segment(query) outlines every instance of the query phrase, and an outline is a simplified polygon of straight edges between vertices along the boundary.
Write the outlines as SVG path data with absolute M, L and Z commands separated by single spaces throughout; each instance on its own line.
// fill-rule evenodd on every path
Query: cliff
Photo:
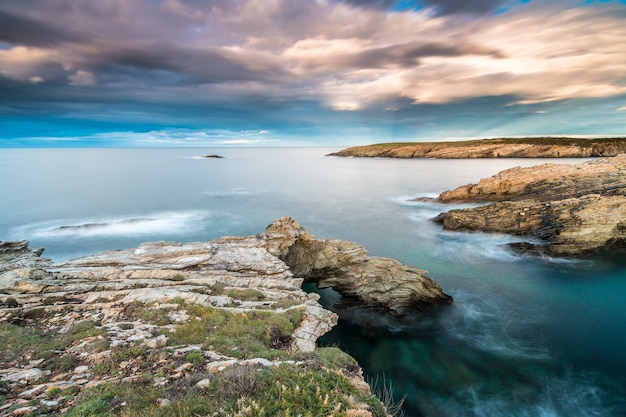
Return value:
M 27 242 L 0 242 L 0 415 L 127 415 L 213 415 L 217 416 L 279 414 L 287 410 L 304 415 L 386 416 L 385 406 L 370 391 L 355 360 L 336 348 L 316 348 L 316 340 L 335 326 L 338 316 L 320 306 L 317 294 L 306 294 L 301 288 L 304 279 L 335 288 L 361 302 L 399 314 L 451 301 L 434 282 L 426 277 L 423 271 L 381 258 L 370 258 L 363 248 L 348 242 L 315 238 L 291 218 L 281 218 L 261 234 L 247 237 L 225 237 L 207 242 L 180 243 L 150 242 L 133 249 L 113 251 L 56 264 L 40 257 L 42 251 L 30 249 Z
M 626 138 L 605 138 L 585 139 L 561 137 L 546 137 L 542 138 L 504 138 L 462 141 L 436 142 L 386 143 L 352 147 L 330 154 L 331 156 L 355 157 L 418 158 L 444 158 L 455 159 L 478 158 L 567 158 L 610 157 L 626 152 Z
M 442 193 L 437 199 L 442 202 L 495 202 L 489 205 L 473 208 L 453 210 L 439 215 L 433 220 L 449 230 L 462 230 L 504 233 L 534 238 L 526 244 L 516 247 L 553 256 L 585 256 L 600 252 L 621 252 L 626 250 L 626 155 L 620 155 L 614 158 L 593 160 L 585 163 L 572 165 L 558 164 L 547 164 L 526 168 L 514 168 L 500 172 L 492 177 Z

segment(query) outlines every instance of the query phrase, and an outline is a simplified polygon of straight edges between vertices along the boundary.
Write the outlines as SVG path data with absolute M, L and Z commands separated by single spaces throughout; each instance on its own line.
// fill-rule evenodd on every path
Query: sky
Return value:
M 626 0 L 97 0 L 1 0 L 0 5 L 0 147 L 94 147 L 354 145 L 398 141 L 431 141 L 489 137 L 555 135 L 626 135 Z

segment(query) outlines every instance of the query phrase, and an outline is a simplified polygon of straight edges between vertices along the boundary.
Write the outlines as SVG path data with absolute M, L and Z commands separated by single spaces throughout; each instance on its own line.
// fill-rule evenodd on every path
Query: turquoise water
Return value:
M 626 265 L 622 259 L 574 261 L 522 257 L 508 251 L 505 245 L 515 239 L 505 236 L 445 232 L 428 220 L 449 207 L 408 201 L 411 197 L 430 195 L 489 176 L 511 166 L 540 164 L 546 160 L 407 160 L 325 158 L 335 148 L 226 148 L 222 149 L 138 149 L 0 150 L 0 240 L 29 239 L 32 246 L 46 246 L 46 255 L 58 261 L 109 249 L 132 247 L 146 240 L 206 240 L 225 235 L 256 235 L 278 216 L 291 215 L 318 237 L 338 238 L 363 244 L 373 255 L 392 257 L 424 269 L 456 299 L 454 305 L 427 316 L 416 316 L 401 324 L 371 312 L 337 304 L 337 295 L 324 291 L 324 301 L 343 316 L 339 326 L 321 342 L 339 345 L 357 358 L 370 378 L 383 377 L 394 386 L 396 395 L 406 395 L 406 416 L 626 416 Z M 200 159 L 201 154 L 223 154 L 227 159 Z

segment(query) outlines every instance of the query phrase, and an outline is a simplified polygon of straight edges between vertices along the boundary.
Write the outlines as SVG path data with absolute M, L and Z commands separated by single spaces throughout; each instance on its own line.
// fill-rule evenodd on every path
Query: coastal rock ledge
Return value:
M 598 253 L 626 253 L 626 155 L 619 155 L 613 158 L 598 159 L 579 164 L 546 164 L 525 168 L 517 167 L 503 171 L 489 178 L 442 193 L 437 200 L 444 203 L 464 202 L 493 203 L 485 206 L 453 210 L 440 214 L 433 220 L 449 230 L 491 232 L 533 237 L 532 241 L 514 245 L 518 249 L 529 252 L 546 254 L 552 256 L 586 256 Z
M 369 257 L 363 247 L 347 241 L 316 239 L 294 220 L 286 216 L 269 225 L 265 232 L 246 237 L 223 237 L 212 241 L 187 243 L 149 242 L 132 249 L 117 250 L 57 263 L 41 257 L 42 249 L 30 249 L 27 241 L 0 243 L 0 415 L 81 415 L 80 407 L 94 396 L 113 390 L 116 394 L 103 400 L 115 415 L 136 415 L 129 412 L 139 388 L 143 395 L 157 395 L 141 407 L 163 408 L 159 415 L 168 415 L 169 407 L 194 407 L 180 402 L 193 393 L 200 401 L 204 392 L 227 393 L 222 406 L 211 415 L 234 415 L 259 400 L 259 393 L 276 389 L 274 382 L 266 386 L 254 376 L 275 372 L 267 378 L 305 378 L 294 380 L 292 389 L 316 378 L 313 374 L 328 373 L 323 379 L 347 378 L 351 385 L 325 396 L 315 394 L 320 407 L 332 406 L 359 416 L 386 415 L 366 384 L 356 361 L 336 348 L 318 348 L 315 341 L 337 324 L 337 315 L 319 305 L 319 295 L 302 291 L 303 281 L 315 282 L 321 287 L 331 287 L 351 298 L 398 315 L 452 301 L 423 271 L 389 259 Z M 257 388 L 238 392 L 241 382 Z M 290 383 L 277 386 L 284 391 Z M 107 388 L 95 389 L 103 383 Z

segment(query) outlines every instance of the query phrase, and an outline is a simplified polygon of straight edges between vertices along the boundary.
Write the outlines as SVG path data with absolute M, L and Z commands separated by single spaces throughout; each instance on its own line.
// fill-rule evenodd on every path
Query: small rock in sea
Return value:
M 224 157 L 220 155 L 214 154 L 210 154 L 212 155 L 207 155 L 203 156 L 203 158 L 208 159 L 223 159 Z

